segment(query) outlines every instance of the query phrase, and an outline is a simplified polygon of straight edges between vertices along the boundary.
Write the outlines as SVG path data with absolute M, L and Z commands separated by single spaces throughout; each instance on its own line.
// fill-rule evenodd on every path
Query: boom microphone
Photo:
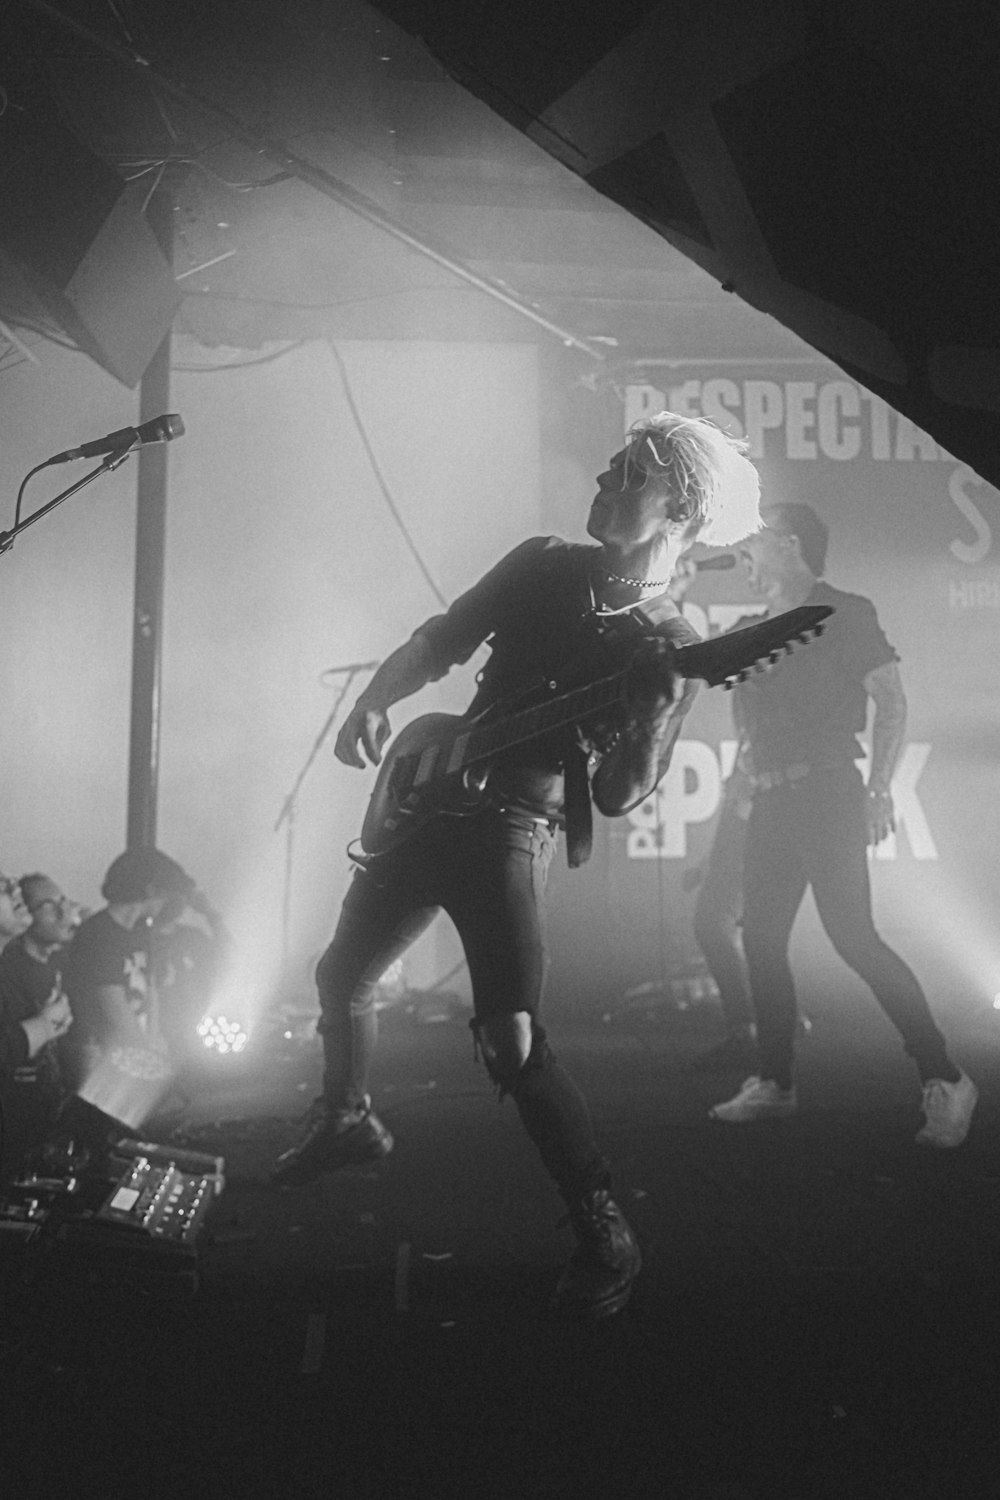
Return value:
M 732 553 L 724 553 L 697 561 L 694 565 L 697 571 L 730 570 L 736 566 L 737 559 Z
M 343 672 L 355 673 L 364 671 L 375 670 L 380 664 L 380 660 L 353 662 L 331 667 L 322 672 L 323 677 Z
M 78 459 L 127 452 L 147 444 L 169 441 L 184 434 L 185 429 L 182 418 L 177 414 L 165 414 L 150 420 L 136 427 L 127 427 L 112 433 L 101 439 L 91 441 L 53 456 L 45 462 L 52 464 Z

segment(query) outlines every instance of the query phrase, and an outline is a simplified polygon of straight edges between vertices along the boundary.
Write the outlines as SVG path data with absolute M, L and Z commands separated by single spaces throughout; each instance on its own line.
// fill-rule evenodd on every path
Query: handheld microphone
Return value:
M 45 462 L 52 464 L 78 459 L 127 452 L 147 444 L 168 441 L 184 434 L 185 428 L 182 418 L 177 413 L 162 415 L 135 427 L 126 427 L 97 440 L 93 440 L 55 455 Z
M 697 561 L 694 566 L 697 571 L 730 570 L 736 566 L 737 559 L 732 553 L 724 553 Z

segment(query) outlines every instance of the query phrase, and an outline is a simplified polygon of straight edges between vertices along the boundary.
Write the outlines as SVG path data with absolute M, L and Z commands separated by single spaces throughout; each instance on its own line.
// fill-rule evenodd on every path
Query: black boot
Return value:
M 299 1140 L 279 1157 L 271 1174 L 271 1182 L 278 1186 L 298 1186 L 312 1181 L 321 1175 L 348 1166 L 379 1160 L 391 1151 L 394 1143 L 391 1134 L 372 1111 L 370 1098 L 366 1097 L 364 1104 L 351 1111 L 332 1111 L 320 1096 L 307 1114 Z
M 633 1282 L 641 1267 L 641 1255 L 638 1244 L 621 1210 L 606 1188 L 592 1191 L 569 1204 L 569 1217 L 579 1245 L 559 1279 L 554 1296 L 554 1308 L 585 1318 L 598 1319 L 618 1313 L 628 1302 Z

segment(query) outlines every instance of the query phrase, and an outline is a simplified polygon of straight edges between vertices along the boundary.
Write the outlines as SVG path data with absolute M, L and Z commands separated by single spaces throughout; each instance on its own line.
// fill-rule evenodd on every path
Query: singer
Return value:
M 757 472 L 737 444 L 710 423 L 664 412 L 637 425 L 598 481 L 586 528 L 596 546 L 537 536 L 520 544 L 442 614 L 428 620 L 379 667 L 340 729 L 335 754 L 348 767 L 378 764 L 390 731 L 388 709 L 467 660 L 484 641 L 491 647 L 469 715 L 510 702 L 538 681 L 558 676 L 567 661 L 601 663 L 609 643 L 637 641 L 624 702 L 609 712 L 607 722 L 574 725 L 513 746 L 497 757 L 483 810 L 466 817 L 434 816 L 398 846 L 359 862 L 334 938 L 317 967 L 325 1082 L 297 1141 L 277 1161 L 273 1181 L 291 1187 L 349 1164 L 377 1160 L 392 1150 L 392 1136 L 373 1111 L 369 1080 L 377 1038 L 375 988 L 378 978 L 444 908 L 460 933 L 473 985 L 475 1041 L 501 1099 L 509 1096 L 567 1206 L 578 1248 L 557 1282 L 555 1307 L 582 1318 L 603 1318 L 624 1308 L 641 1263 L 639 1246 L 613 1194 L 609 1163 L 598 1148 L 585 1099 L 549 1047 L 539 1014 L 546 958 L 543 934 L 544 886 L 559 834 L 564 829 L 570 866 L 582 863 L 589 853 L 591 798 L 605 816 L 620 816 L 645 798 L 665 774 L 694 689 L 663 668 L 660 650 L 638 651 L 645 640 L 682 644 L 696 638 L 667 592 L 677 562 L 697 540 L 724 547 L 754 532 L 759 525 Z
M 765 527 L 740 548 L 750 587 L 775 615 L 803 603 L 831 605 L 829 627 L 807 662 L 787 660 L 735 689 L 733 707 L 750 782 L 736 796 L 750 795 L 744 824 L 742 933 L 757 1031 L 757 1068 L 733 1097 L 714 1106 L 712 1118 L 733 1126 L 794 1115 L 798 1106 L 793 1070 L 797 1005 L 788 949 L 793 925 L 807 889 L 811 888 L 822 926 L 839 956 L 866 984 L 898 1034 L 920 1077 L 925 1122 L 915 1139 L 921 1146 L 952 1150 L 965 1140 L 978 1096 L 977 1087 L 952 1059 L 916 975 L 875 929 L 866 850 L 894 830 L 891 777 L 903 742 L 907 706 L 896 653 L 884 634 L 871 600 L 825 583 L 828 528 L 810 505 L 784 502 L 765 511 Z M 856 765 L 862 754 L 856 737 L 866 726 L 870 699 L 873 708 L 870 769 L 866 786 Z M 728 822 L 729 858 L 739 858 L 740 831 Z

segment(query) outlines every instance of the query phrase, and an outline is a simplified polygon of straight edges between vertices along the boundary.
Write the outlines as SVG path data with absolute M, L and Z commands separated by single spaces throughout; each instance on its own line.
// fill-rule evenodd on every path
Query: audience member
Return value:
M 18 881 L 0 872 L 0 951 L 13 938 L 27 929 L 31 920 L 23 899 Z
M 31 874 L 21 878 L 17 902 L 9 889 L 15 883 L 4 880 L 4 897 L 0 902 L 0 922 L 6 906 L 16 911 L 19 932 L 6 943 L 0 956 L 0 1079 L 4 1124 L 1 1176 L 5 1179 L 20 1170 L 31 1150 L 41 1147 L 54 1130 L 66 1093 L 55 1044 L 71 1027 L 72 1015 L 63 984 L 65 947 L 72 934 L 75 908 L 52 879 L 43 874 Z
M 80 925 L 70 946 L 66 980 L 75 1022 L 66 1051 L 73 1088 L 82 1088 L 100 1065 L 110 1063 L 125 1075 L 152 1083 L 168 1078 L 170 1070 L 159 999 L 151 965 L 151 940 L 155 924 L 169 922 L 181 913 L 197 887 L 178 863 L 155 847 L 124 851 L 108 868 L 101 890 L 107 904 Z M 89 1100 L 114 1116 L 114 1098 Z

